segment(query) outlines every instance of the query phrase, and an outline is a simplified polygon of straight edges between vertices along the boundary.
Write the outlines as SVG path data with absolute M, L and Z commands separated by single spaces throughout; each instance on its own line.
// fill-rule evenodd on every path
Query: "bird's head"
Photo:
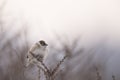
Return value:
M 41 40 L 40 39 L 39 44 L 44 47 L 45 47 L 49 45 L 43 40 Z

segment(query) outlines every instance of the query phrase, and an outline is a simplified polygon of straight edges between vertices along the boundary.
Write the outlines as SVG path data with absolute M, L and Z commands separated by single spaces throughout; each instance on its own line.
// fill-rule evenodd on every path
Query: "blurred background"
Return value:
M 40 40 L 45 40 L 49 44 L 48 49 L 49 54 L 45 62 L 47 66 L 51 68 L 55 67 L 57 63 L 61 60 L 64 55 L 68 55 L 68 57 L 65 61 L 60 68 L 61 70 L 57 76 L 55 80 L 81 80 L 79 79 L 86 80 L 120 80 L 120 68 L 119 70 L 120 65 L 119 60 L 120 62 L 120 30 L 120 1 L 118 0 L 61 0 L 0 0 L 0 80 L 37 80 L 37 76 L 38 76 L 36 68 L 32 66 L 26 69 L 24 66 L 25 60 L 25 56 L 31 45 Z

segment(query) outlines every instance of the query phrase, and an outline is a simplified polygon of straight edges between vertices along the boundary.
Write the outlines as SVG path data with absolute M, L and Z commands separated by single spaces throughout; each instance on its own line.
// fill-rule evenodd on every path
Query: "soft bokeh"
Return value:
M 0 45 L 0 71 L 1 77 L 0 75 L 1 80 L 32 80 L 37 78 L 36 73 L 37 72 L 36 67 L 32 66 L 26 69 L 24 66 L 24 62 L 25 56 L 27 52 L 31 45 L 38 41 L 42 39 L 46 41 L 49 44 L 48 49 L 49 54 L 48 58 L 45 62 L 47 66 L 52 68 L 62 59 L 63 55 L 68 54 L 68 59 L 61 66 L 62 71 L 57 76 L 56 80 L 80 80 L 78 79 L 87 80 L 100 80 L 99 75 L 104 80 L 112 80 L 112 76 L 115 76 L 115 80 L 119 80 L 120 71 L 119 69 L 120 65 L 119 61 L 120 55 L 120 49 L 119 51 L 120 43 L 120 5 L 120 1 L 118 0 L 61 0 L 23 0 L 0 0 Z

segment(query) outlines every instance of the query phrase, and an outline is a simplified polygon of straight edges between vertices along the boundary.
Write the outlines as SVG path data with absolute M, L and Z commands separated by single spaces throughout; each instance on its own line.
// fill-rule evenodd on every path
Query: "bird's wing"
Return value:
M 29 52 L 34 52 L 37 47 L 39 47 L 37 45 L 34 45 L 30 48 Z

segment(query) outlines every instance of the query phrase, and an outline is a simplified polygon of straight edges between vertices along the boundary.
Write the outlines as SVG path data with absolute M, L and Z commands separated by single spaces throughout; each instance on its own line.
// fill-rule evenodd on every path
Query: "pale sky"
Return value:
M 39 39 L 45 39 L 52 38 L 55 33 L 61 34 L 63 35 L 65 34 L 72 38 L 73 36 L 82 35 L 85 40 L 97 40 L 101 38 L 101 37 L 105 37 L 116 38 L 116 40 L 120 39 L 120 31 L 119 33 L 120 27 L 120 1 L 118 0 L 5 0 L 7 1 L 6 8 L 5 6 L 4 14 L 5 20 L 9 23 L 12 21 L 18 21 L 16 25 L 21 26 L 20 25 L 21 23 L 25 23 L 28 25 L 29 25 L 30 30 L 30 34 L 31 38 L 36 40 Z M 18 28 L 17 26 L 15 27 Z

